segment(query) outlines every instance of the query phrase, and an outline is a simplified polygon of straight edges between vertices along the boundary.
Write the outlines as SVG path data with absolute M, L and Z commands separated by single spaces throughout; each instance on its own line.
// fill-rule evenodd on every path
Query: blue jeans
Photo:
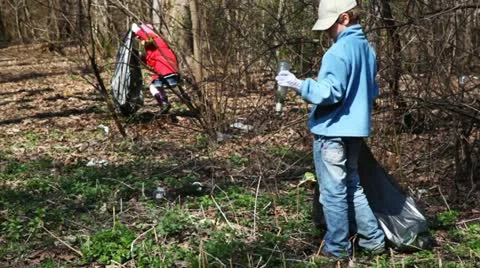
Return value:
M 324 246 L 323 251 L 337 257 L 352 255 L 352 246 L 349 239 L 351 235 L 358 234 L 359 238 L 359 246 L 369 250 L 377 250 L 385 246 L 383 231 L 379 227 L 378 222 L 371 209 L 359 181 L 358 168 L 358 157 L 363 139 L 354 137 L 345 138 L 333 137 L 315 136 L 314 145 L 314 159 L 317 177 L 319 181 L 320 197 L 320 202 L 323 207 L 324 215 L 327 225 L 327 231 L 324 237 Z
M 159 78 L 153 81 L 152 84 L 157 87 L 160 88 L 168 88 L 169 86 L 172 87 L 176 86 L 178 84 L 179 76 L 176 74 L 172 74 L 164 76 L 164 80 Z M 165 79 L 167 83 L 168 81 L 168 85 L 165 83 Z

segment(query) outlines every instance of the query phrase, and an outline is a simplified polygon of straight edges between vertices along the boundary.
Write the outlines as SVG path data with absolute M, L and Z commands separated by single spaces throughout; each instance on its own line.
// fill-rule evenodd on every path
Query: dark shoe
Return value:
M 328 258 L 329 266 L 336 265 L 333 267 L 355 267 L 355 260 L 349 256 L 335 256 L 328 252 L 326 252 L 322 250 L 319 254 L 320 257 L 324 258 Z
M 165 102 L 168 102 L 165 99 L 165 94 L 158 93 L 154 95 L 154 97 L 159 105 L 160 105 Z
M 331 259 L 335 261 L 346 261 L 350 260 L 350 256 L 346 255 L 336 256 L 328 252 L 321 250 L 323 251 L 320 251 L 319 255 L 323 257 Z
M 169 103 L 162 103 L 162 105 L 160 105 L 160 114 L 168 114 L 169 111 L 171 107 L 171 104 Z
M 171 123 L 176 124 L 179 122 L 179 121 L 175 115 L 174 114 L 170 114 L 170 119 Z
M 386 251 L 385 246 L 380 246 L 382 247 L 379 247 L 375 249 L 369 250 L 371 249 L 365 249 L 365 252 L 369 255 L 380 255 L 385 253 Z

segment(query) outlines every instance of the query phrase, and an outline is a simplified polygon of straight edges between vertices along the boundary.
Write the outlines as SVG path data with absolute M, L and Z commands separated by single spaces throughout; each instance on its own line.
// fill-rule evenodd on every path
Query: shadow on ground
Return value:
M 106 112 L 96 107 L 98 106 L 94 105 L 82 109 L 74 108 L 56 112 L 36 113 L 30 116 L 27 116 L 16 118 L 0 120 L 0 125 L 16 124 L 20 123 L 24 120 L 29 119 L 43 119 L 63 117 L 68 117 L 73 115 L 96 114 L 103 114 Z M 28 106 L 27 109 L 34 109 L 34 106 Z

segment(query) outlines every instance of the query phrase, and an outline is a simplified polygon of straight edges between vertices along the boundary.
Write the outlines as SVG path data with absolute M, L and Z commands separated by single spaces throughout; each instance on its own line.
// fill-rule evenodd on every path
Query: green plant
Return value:
M 203 249 L 208 253 L 208 261 L 212 262 L 216 259 L 224 260 L 227 264 L 231 260 L 235 262 L 246 263 L 246 253 L 248 249 L 247 244 L 236 235 L 235 231 L 229 231 L 227 229 L 215 231 L 211 234 L 208 240 L 204 241 L 203 245 Z
M 112 228 L 100 231 L 82 244 L 81 248 L 85 258 L 89 261 L 97 261 L 101 264 L 109 264 L 112 260 L 117 262 L 122 263 L 129 259 L 131 256 L 130 248 L 131 244 L 135 238 L 135 234 L 127 227 L 117 222 Z
M 3 173 L 6 175 L 14 175 L 26 172 L 28 170 L 28 166 L 25 164 L 13 158 L 8 158 L 7 160 L 7 164 Z
M 41 232 L 37 232 L 43 224 L 45 218 L 46 212 L 44 208 L 38 208 L 32 211 L 17 211 L 10 215 L 6 215 L 5 220 L 1 223 L 0 228 L 2 234 L 10 240 L 10 242 L 20 242 L 27 238 L 31 238 L 31 236 L 37 237 L 41 237 Z
M 135 260 L 137 267 L 160 267 L 163 262 L 159 252 L 163 251 L 162 250 L 162 246 L 156 245 L 152 239 L 145 240 L 141 244 L 134 247 L 134 254 L 133 259 Z
M 284 161 L 289 162 L 294 162 L 298 165 L 301 164 L 310 165 L 312 161 L 312 155 L 310 151 L 306 153 L 307 152 L 296 150 L 294 149 L 289 146 L 277 146 L 275 147 L 271 147 L 267 149 L 268 153 L 276 157 L 282 158 Z
M 45 137 L 42 136 L 44 135 L 33 133 L 25 133 L 24 136 L 28 141 L 26 145 L 28 146 L 26 147 L 33 147 L 37 146 L 38 142 Z
M 476 253 L 480 253 L 480 225 L 476 224 L 472 224 L 466 228 L 460 229 L 453 229 L 448 232 L 449 238 L 454 241 L 461 245 L 453 247 L 448 247 L 448 250 L 454 252 L 459 255 L 469 256 L 471 251 Z
M 192 173 L 191 173 L 181 177 L 176 177 L 168 176 L 164 179 L 164 183 L 168 186 L 173 187 L 179 187 L 187 185 L 191 185 L 194 182 L 198 180 L 198 176 L 196 174 Z
M 467 243 L 467 245 L 471 250 L 477 254 L 480 254 L 480 224 L 472 224 L 474 225 L 470 225 L 467 230 L 468 234 L 469 240 Z
M 286 155 L 290 150 L 290 147 L 286 146 L 278 146 L 274 147 L 268 148 L 268 152 L 273 155 L 278 157 L 282 157 Z
M 73 149 L 67 146 L 54 146 L 52 149 L 58 152 L 72 152 L 73 150 Z
M 241 155 L 236 153 L 232 153 L 230 160 L 233 166 L 237 168 L 244 167 L 248 162 L 249 161 L 248 158 L 242 157 Z
M 204 148 L 208 147 L 209 140 L 208 136 L 201 133 L 200 133 L 195 136 L 196 140 L 195 145 L 196 148 Z
M 53 139 L 59 141 L 61 141 L 63 137 L 62 133 L 58 132 L 60 131 L 54 130 L 52 130 L 48 132 L 48 136 Z
M 49 258 L 47 259 L 42 261 L 41 266 L 39 267 L 44 268 L 54 268 L 58 267 L 54 259 L 53 258 Z
M 50 183 L 50 178 L 33 178 L 31 179 L 26 181 L 24 187 L 23 187 L 26 192 L 30 193 L 33 197 L 42 198 L 48 195 L 54 191 L 55 191 L 56 187 L 51 181 Z
M 5 219 L 7 220 L 1 223 L 1 227 L 2 232 L 9 240 L 14 241 L 20 241 L 21 236 L 23 228 L 23 221 L 19 218 L 13 218 L 9 217 Z
M 196 254 L 192 251 L 175 244 L 166 244 L 164 245 L 156 243 L 151 237 L 144 241 L 139 245 L 136 246 L 134 250 L 134 260 L 137 268 L 138 267 L 197 267 L 194 265 L 189 265 L 195 262 Z
M 458 215 L 460 214 L 456 211 L 452 210 L 438 214 L 435 218 L 435 222 L 434 220 L 436 226 L 443 227 L 454 225 L 457 221 Z
M 157 232 L 162 235 L 167 236 L 172 236 L 182 234 L 185 230 L 193 228 L 195 220 L 192 216 L 185 211 L 178 207 L 172 209 L 167 211 L 162 217 L 156 228 Z

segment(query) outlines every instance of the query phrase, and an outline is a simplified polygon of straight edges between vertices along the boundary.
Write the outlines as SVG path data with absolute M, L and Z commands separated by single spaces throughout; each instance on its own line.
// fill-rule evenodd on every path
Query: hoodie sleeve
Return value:
M 328 106 L 340 102 L 344 97 L 348 79 L 348 70 L 344 61 L 340 58 L 330 53 L 326 53 L 322 61 L 322 64 L 318 78 L 318 81 L 310 78 L 306 80 L 302 83 L 301 92 L 302 98 L 309 103 L 322 106 L 324 105 Z
M 142 40 L 148 41 L 149 39 L 149 37 L 145 31 L 141 29 L 139 29 L 135 32 L 134 32 L 136 36 L 137 36 Z

